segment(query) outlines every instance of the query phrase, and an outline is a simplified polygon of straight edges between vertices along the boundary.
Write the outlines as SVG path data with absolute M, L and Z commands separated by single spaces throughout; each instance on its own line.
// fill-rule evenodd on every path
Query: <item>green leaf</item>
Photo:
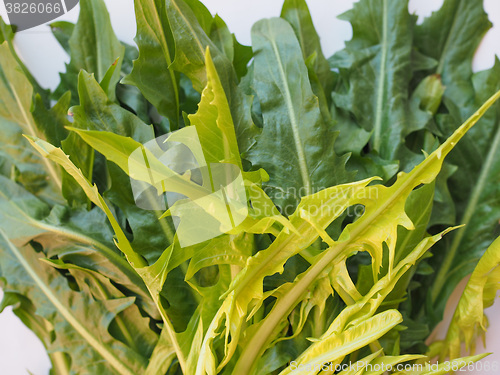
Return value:
M 313 92 L 321 100 L 321 96 L 324 96 L 325 106 L 329 108 L 331 100 L 330 92 L 332 92 L 334 84 L 334 76 L 327 60 L 324 56 L 321 48 L 320 39 L 314 27 L 310 13 L 305 0 L 286 0 L 283 5 L 281 12 L 281 17 L 289 22 L 293 29 L 301 47 L 305 61 L 314 55 L 315 57 L 312 70 L 317 77 L 319 85 L 313 85 Z
M 146 142 L 154 137 L 152 128 L 147 126 L 136 116 L 112 101 L 91 74 L 81 70 L 78 79 L 78 88 L 80 100 L 80 105 L 71 108 L 71 113 L 74 119 L 73 126 L 77 128 L 108 131 L 131 137 L 141 142 Z M 70 134 L 66 140 L 62 142 L 62 150 L 69 155 L 72 161 L 83 173 L 87 179 L 92 180 L 94 161 L 94 151 L 84 142 L 74 134 Z M 64 174 L 63 192 L 65 197 L 71 205 L 85 202 L 85 195 L 73 178 Z
M 405 212 L 413 223 L 415 229 L 411 230 L 400 227 L 398 229 L 394 263 L 398 264 L 400 260 L 404 259 L 418 244 L 422 238 L 426 236 L 427 228 L 431 215 L 433 207 L 433 201 L 435 184 L 431 183 L 413 191 L 409 196 L 405 205 Z M 391 293 L 388 297 L 384 307 L 389 307 L 396 308 L 401 300 L 406 297 L 409 284 L 413 277 L 416 270 L 416 267 L 402 277 L 404 278 L 396 285 Z
M 253 240 L 250 234 L 244 234 L 237 237 L 230 237 L 212 241 L 208 244 L 198 251 L 195 251 L 189 262 L 189 266 L 186 272 L 186 280 L 193 278 L 197 272 L 206 267 L 222 264 L 229 264 L 244 267 L 248 258 L 252 255 L 253 245 Z
M 2 20 L 4 19 L 0 17 L 0 44 L 4 43 L 5 41 L 9 42 L 13 40 L 14 36 L 14 31 L 13 31 L 11 26 L 7 24 Z
M 71 54 L 71 51 L 69 41 L 72 35 L 75 28 L 75 24 L 65 21 L 56 21 L 49 25 L 51 29 L 52 33 L 61 46 L 66 52 L 66 53 Z
M 248 70 L 248 66 L 253 56 L 252 48 L 249 46 L 243 45 L 238 42 L 233 34 L 234 55 L 233 60 L 233 65 L 237 75 L 241 79 L 246 75 Z
M 498 234 L 498 218 L 500 214 L 499 186 L 500 166 L 500 106 L 496 103 L 493 109 L 483 118 L 474 131 L 469 133 L 464 140 L 450 156 L 450 162 L 459 167 L 448 181 L 451 195 L 455 204 L 457 219 L 457 223 L 467 225 L 456 233 L 446 247 L 440 251 L 445 254 L 440 263 L 435 265 L 438 271 L 432 286 L 431 298 L 432 310 L 437 312 L 434 320 L 437 324 L 444 309 L 446 299 L 461 279 L 471 272 L 479 259 Z M 478 73 L 472 77 L 475 93 L 474 104 L 469 105 L 467 109 L 470 112 L 472 107 L 483 101 L 486 96 L 500 89 L 500 63 L 497 59 L 495 66 L 490 70 Z M 450 125 L 460 121 L 459 114 L 455 111 L 450 114 L 454 118 Z M 452 129 L 447 128 L 446 134 Z
M 112 163 L 108 163 L 107 167 L 110 178 L 110 189 L 104 192 L 104 197 L 112 202 L 116 207 L 120 209 L 127 221 L 132 237 L 131 243 L 135 251 L 140 254 L 151 264 L 157 261 L 165 249 L 169 245 L 173 242 L 174 234 L 174 228 L 168 218 L 157 219 L 162 215 L 163 211 L 145 210 L 137 206 L 133 193 L 129 176 L 118 167 Z
M 226 96 L 210 54 L 208 47 L 206 53 L 207 85 L 203 91 L 200 103 L 196 114 L 188 116 L 191 124 L 196 127 L 206 163 L 230 163 L 236 165 L 241 168 L 241 161 L 232 117 Z
M 259 131 L 254 124 L 251 117 L 251 106 L 252 98 L 245 95 L 238 86 L 238 81 L 235 70 L 228 58 L 222 53 L 207 35 L 189 5 L 182 0 L 167 0 L 167 14 L 172 29 L 176 48 L 174 60 L 170 68 L 186 75 L 191 81 L 194 89 L 200 93 L 207 84 L 207 76 L 205 62 L 205 53 L 208 46 L 222 85 L 225 91 L 231 110 L 239 147 L 241 153 L 246 152 L 254 142 L 255 138 Z
M 393 160 L 401 144 L 402 134 L 408 122 L 407 113 L 409 84 L 411 77 L 410 63 L 412 52 L 413 25 L 417 19 L 408 13 L 408 0 L 389 1 L 366 0 L 355 3 L 354 8 L 339 17 L 350 22 L 353 28 L 353 38 L 346 43 L 346 48 L 332 56 L 331 64 L 339 69 L 350 68 L 346 73 L 347 88 L 345 93 L 334 95 L 335 104 L 339 107 L 352 112 L 360 126 L 366 130 L 373 131 L 369 146 L 384 159 Z
M 212 28 L 215 19 L 210 12 L 206 6 L 199 0 L 184 0 L 184 3 L 190 7 L 192 11 L 204 32 L 208 35 Z
M 436 180 L 436 189 L 434 199 L 434 205 L 432 215 L 429 223 L 429 227 L 436 225 L 452 225 L 456 223 L 456 208 L 448 186 L 448 179 L 457 171 L 457 167 L 447 163 L 445 163 L 440 174 Z
M 449 223 L 453 220 L 466 226 L 455 233 L 450 239 L 440 245 L 435 258 L 430 263 L 437 271 L 436 276 L 425 281 L 422 291 L 415 293 L 414 299 L 426 298 L 430 295 L 425 307 L 421 309 L 420 316 L 426 310 L 426 317 L 432 327 L 440 321 L 449 295 L 461 279 L 471 272 L 480 257 L 495 237 L 500 206 L 497 199 L 498 173 L 497 169 L 499 157 L 497 150 L 500 137 L 498 126 L 499 113 L 496 105 L 496 111 L 489 112 L 476 128 L 469 133 L 450 156 L 450 163 L 458 167 L 454 173 L 449 167 L 438 183 L 437 198 L 441 200 L 433 216 L 432 223 Z M 428 68 L 427 72 L 440 74 L 442 82 L 446 87 L 444 94 L 444 107 L 449 113 L 438 113 L 435 117 L 438 128 L 431 130 L 439 136 L 451 134 L 468 115 L 487 97 L 499 89 L 500 66 L 497 61 L 492 69 L 472 75 L 471 63 L 474 53 L 484 34 L 491 26 L 483 9 L 482 1 L 446 0 L 439 11 L 434 13 L 415 29 L 415 44 L 420 52 L 437 60 L 439 64 L 434 68 Z M 447 202 L 454 205 L 443 211 L 442 207 Z
M 73 127 L 91 130 L 98 130 L 111 132 L 125 136 L 131 137 L 139 142 L 145 142 L 153 138 L 154 134 L 151 127 L 146 125 L 137 117 L 113 102 L 97 82 L 92 74 L 83 71 L 79 74 L 78 81 L 78 85 L 80 104 L 71 108 L 74 119 Z
M 172 347 L 171 343 L 166 330 L 162 330 L 160 338 L 149 360 L 148 366 L 145 372 L 145 375 L 150 375 L 165 374 L 170 367 L 172 363 L 175 358 L 175 351 Z
M 168 18 L 172 29 L 176 48 L 175 51 L 175 58 L 170 68 L 185 74 L 192 82 L 195 89 L 200 93 L 206 85 L 205 56 L 205 51 L 208 45 L 212 53 L 216 66 L 220 58 L 225 65 L 229 62 L 209 38 L 198 21 L 192 9 L 183 0 L 168 0 L 166 6 Z M 227 79 L 227 75 L 223 78 Z
M 213 19 L 213 21 L 209 33 L 210 38 L 221 52 L 226 56 L 229 61 L 234 61 L 234 44 L 235 38 L 233 38 L 233 34 L 231 34 L 226 24 L 217 14 Z
M 68 135 L 68 133 L 65 127 L 71 124 L 68 118 L 68 110 L 70 106 L 71 94 L 70 92 L 66 92 L 53 107 L 47 109 L 44 104 L 41 97 L 38 95 L 35 96 L 33 113 L 32 114 L 37 127 L 45 136 L 47 141 L 58 147 L 61 147 L 61 141 L 65 139 Z
M 494 302 L 497 292 L 500 288 L 500 236 L 491 245 L 479 261 L 471 276 L 459 301 L 449 327 L 440 356 L 441 361 L 448 356 L 451 360 L 459 357 L 461 352 L 461 344 L 465 343 L 468 352 L 474 353 L 476 340 L 478 336 L 482 334 L 483 338 L 486 331 L 488 323 L 483 310 L 491 306 Z
M 45 105 L 48 106 L 50 105 L 50 97 L 49 99 L 50 91 L 47 89 L 43 89 L 29 71 L 17 54 L 13 41 L 14 37 L 14 31 L 12 26 L 6 24 L 0 16 L 0 44 L 6 43 L 10 49 L 10 53 L 17 63 L 19 67 L 19 71 L 21 71 L 28 80 L 32 86 L 35 93 L 39 94 L 43 99 Z
M 136 273 L 125 260 L 114 248 L 111 230 L 100 215 L 96 214 L 95 210 L 89 212 L 83 211 L 69 213 L 59 205 L 51 210 L 47 204 L 23 189 L 18 185 L 4 177 L 0 175 L 0 215 L 1 223 L 0 228 L 6 232 L 10 241 L 19 246 L 23 246 L 33 240 L 44 245 L 48 251 L 54 250 L 62 258 L 80 265 L 85 264 L 88 268 L 101 272 L 117 283 L 127 288 L 139 297 L 141 305 L 154 317 L 158 317 L 145 285 Z M 67 245 L 74 246 L 68 250 Z
M 85 145 L 77 135 L 73 133 L 69 133 L 68 137 L 61 142 L 61 148 L 71 157 L 71 161 L 81 170 L 83 175 L 89 179 L 92 179 L 95 155 L 93 150 Z M 67 172 L 63 171 L 62 174 L 62 194 L 70 206 L 73 207 L 85 206 L 90 207 L 90 203 L 87 198 L 84 192 L 74 178 L 70 176 Z
M 19 125 L 2 119 L 0 119 L 2 130 L 2 139 L 0 142 L 0 174 L 16 181 L 33 193 L 45 196 L 49 200 L 54 193 L 47 190 L 47 176 L 41 160 L 37 154 L 29 147 L 23 138 L 23 131 Z
M 314 344 L 307 350 L 306 354 L 302 354 L 296 361 L 297 366 L 304 365 L 303 369 L 297 368 L 293 365 L 280 373 L 283 375 L 294 373 L 304 375 L 315 374 L 317 373 L 315 365 L 321 365 L 328 362 L 334 362 L 378 339 L 398 324 L 402 322 L 402 318 L 400 314 L 397 310 L 388 310 L 371 318 L 350 327 L 341 333 L 321 340 Z
M 441 103 L 445 88 L 439 75 L 429 75 L 420 82 L 411 95 L 409 102 L 410 112 L 409 114 L 411 123 L 404 130 L 403 135 L 407 136 L 411 133 L 422 129 L 426 127 L 430 128 L 433 132 L 437 133 L 436 125 L 432 122 L 432 128 L 429 123 L 432 121 L 432 116 L 435 115 Z
M 116 96 L 115 91 L 116 85 L 120 79 L 121 66 L 125 49 L 114 34 L 106 7 L 103 0 L 84 0 L 80 2 L 80 14 L 69 42 L 71 62 L 66 66 L 66 73 L 61 74 L 61 82 L 55 93 L 57 95 L 62 95 L 65 91 L 70 90 L 72 94 L 72 104 L 78 104 L 77 79 L 79 73 L 82 69 L 95 74 L 98 81 L 102 80 L 109 68 L 118 58 L 117 67 L 113 75 L 109 89 L 106 93 L 113 102 Z
M 230 32 L 226 24 L 219 15 L 216 14 L 213 18 L 209 32 L 207 34 L 220 51 L 226 56 L 229 61 L 233 63 L 233 66 L 238 78 L 243 77 L 247 71 L 247 66 L 252 57 L 253 57 L 252 48 L 248 46 L 242 45 L 238 42 L 234 34 Z
M 198 358 L 203 343 L 202 339 L 222 302 L 220 297 L 228 288 L 235 274 L 241 269 L 252 252 L 254 243 L 250 235 L 245 234 L 236 236 L 223 236 L 212 240 L 205 246 L 195 250 L 186 273 L 186 280 L 200 298 L 196 310 L 190 320 L 186 331 L 179 335 L 179 339 L 186 354 L 187 360 L 187 365 L 184 371 L 195 373 L 198 369 Z
M 150 108 L 150 104 L 145 98 L 141 92 L 134 86 L 122 84 L 119 83 L 117 86 L 117 98 L 121 105 L 121 106 L 137 115 L 143 122 L 148 123 L 152 122 L 149 114 Z
M 8 281 L 7 292 L 11 288 L 27 294 L 32 301 L 36 301 L 37 309 L 44 318 L 53 320 L 56 331 L 56 340 L 52 345 L 52 350 L 65 352 L 69 351 L 72 358 L 72 366 L 75 372 L 108 372 L 122 374 L 136 374 L 142 366 L 140 357 L 127 347 L 114 340 L 106 330 L 116 314 L 133 304 L 133 300 L 126 298 L 110 300 L 101 303 L 93 300 L 87 295 L 75 292 L 70 289 L 65 279 L 49 266 L 40 264 L 40 255 L 29 245 L 23 248 L 16 248 L 7 238 L 4 232 L 0 229 L 0 251 L 2 255 L 1 271 L 2 277 Z M 81 349 L 73 351 L 72 346 L 78 343 Z M 95 322 L 99 322 L 96 329 Z
M 135 112 L 143 121 L 148 122 L 150 121 L 148 114 L 148 103 L 139 90 L 135 87 L 118 83 L 117 86 L 117 98 L 121 104 L 126 106 Z M 71 53 L 69 45 L 69 40 L 74 30 L 75 25 L 72 23 L 64 21 L 58 21 L 51 24 L 50 25 L 52 33 L 58 41 L 63 49 L 69 54 Z M 122 71 L 122 75 L 130 74 L 133 64 L 133 60 L 137 60 L 139 52 L 136 47 L 122 42 L 122 44 L 125 48 L 125 52 L 121 67 Z
M 164 1 L 156 0 L 135 0 L 135 11 L 137 22 L 137 33 L 135 40 L 139 48 L 139 58 L 135 60 L 132 72 L 123 79 L 123 83 L 136 86 L 142 93 L 147 100 L 153 104 L 160 114 L 165 116 L 169 119 L 171 131 L 178 128 L 180 111 L 179 106 L 179 77 L 171 67 L 175 53 L 175 48 Z
M 0 47 L 0 120 L 17 124 L 23 133 L 33 136 L 43 136 L 37 127 L 31 111 L 31 107 L 33 92 L 33 87 L 12 54 L 8 44 L 5 41 Z M 37 162 L 44 171 L 45 177 L 48 177 L 49 192 L 45 193 L 50 197 L 55 195 L 56 200 L 61 186 L 61 179 L 59 170 L 43 158 Z M 24 153 L 23 149 L 27 147 L 26 141 L 21 139 L 10 145 L 14 154 Z M 27 160 L 23 157 L 19 160 L 16 154 L 12 160 L 24 162 Z M 7 147 L 6 152 L 11 154 L 11 150 Z
M 405 211 L 408 216 L 414 225 L 414 229 L 409 231 L 404 228 L 398 228 L 397 240 L 395 255 L 395 262 L 396 264 L 410 253 L 413 248 L 417 245 L 421 238 L 426 235 L 426 231 L 433 207 L 434 183 L 430 183 L 415 190 L 409 195 L 405 205 Z
M 472 59 L 477 48 L 484 35 L 491 26 L 483 7 L 483 0 L 445 0 L 441 8 L 426 19 L 422 24 L 417 26 L 415 30 L 415 44 L 420 52 L 439 61 L 435 72 L 440 75 L 443 83 L 446 87 L 445 96 L 452 99 L 460 108 L 468 104 L 475 94 L 470 79 L 472 72 Z M 468 110 L 464 112 L 464 116 L 471 114 Z
M 119 313 L 111 323 L 109 329 L 110 333 L 117 339 L 145 358 L 149 358 L 158 340 L 158 335 L 149 328 L 150 319 L 142 316 L 137 305 L 134 304 Z M 46 263 L 59 270 L 68 270 L 70 275 L 74 278 L 80 290 L 88 290 L 94 299 L 98 301 L 104 301 L 126 297 L 102 272 L 98 272 L 91 269 L 70 263 L 65 263 L 63 260 L 41 259 Z
M 193 297 L 192 290 L 185 291 L 185 285 L 179 282 L 177 268 L 183 263 L 193 256 L 194 252 L 203 248 L 205 244 L 185 248 L 181 248 L 176 240 L 163 253 L 156 263 L 150 266 L 138 268 L 137 270 L 147 285 L 161 312 L 165 324 L 162 333 L 163 346 L 157 349 L 161 352 L 165 351 L 169 352 L 174 351 L 182 369 L 186 371 L 188 364 L 188 357 L 194 350 L 192 347 L 193 337 L 189 334 L 193 331 L 189 324 L 194 324 L 198 327 L 203 329 L 203 323 L 199 321 L 200 313 L 194 313 L 191 318 L 190 313 L 179 316 L 173 316 L 175 313 L 189 308 L 189 300 Z M 178 334 L 174 328 L 173 321 L 177 319 L 184 323 L 184 333 Z M 217 247 L 224 244 L 229 238 L 226 235 L 213 240 Z M 209 243 L 207 248 L 212 249 L 215 247 Z M 172 306 L 170 302 L 176 301 L 177 305 Z M 170 360 L 167 356 L 167 362 Z M 167 305 L 171 305 L 169 309 Z M 201 312 L 201 304 L 199 308 Z
M 302 52 L 292 29 L 286 21 L 278 18 L 260 21 L 253 26 L 252 34 L 254 53 L 254 88 L 260 103 L 264 120 L 264 129 L 254 145 L 245 156 L 252 162 L 254 168 L 263 168 L 270 174 L 270 181 L 264 185 L 266 192 L 285 214 L 291 214 L 302 196 L 308 195 L 325 188 L 348 181 L 352 178 L 344 169 L 346 157 L 336 157 L 333 145 L 335 134 L 322 120 L 317 97 L 313 94 L 309 83 L 307 70 L 302 56 Z
M 292 288 L 276 302 L 271 313 L 267 317 L 265 321 L 253 335 L 239 359 L 234 371 L 250 371 L 256 358 L 260 355 L 269 343 L 273 339 L 280 322 L 296 305 L 312 282 L 330 265 L 348 257 L 355 249 L 367 251 L 372 258 L 373 277 L 376 281 L 378 272 L 382 264 L 384 245 L 388 250 L 389 257 L 388 261 L 389 267 L 388 278 L 392 275 L 395 246 L 397 239 L 397 226 L 403 226 L 407 229 L 413 229 L 414 225 L 405 212 L 405 203 L 410 193 L 419 185 L 431 183 L 438 175 L 445 156 L 452 150 L 455 145 L 465 134 L 494 103 L 500 96 L 500 90 L 492 97 L 472 116 L 445 142 L 435 151 L 409 173 L 400 172 L 397 180 L 390 188 L 379 185 L 370 186 L 363 189 L 352 198 L 351 204 L 364 204 L 365 213 L 352 224 L 347 225 L 337 241 L 326 238 L 322 235 L 324 241 L 328 243 L 330 249 L 320 254 Z M 241 298 L 239 309 L 243 313 L 241 306 L 247 306 L 250 300 L 242 298 L 252 291 L 247 288 L 244 294 L 238 285 L 241 281 L 237 277 L 231 288 L 232 294 L 227 295 L 223 308 L 237 298 Z M 249 259 L 247 268 L 253 267 L 252 276 L 266 270 L 269 265 L 263 258 L 256 267 Z M 322 227 L 309 220 L 321 235 Z M 273 260 L 280 252 L 270 252 L 269 259 Z M 251 298 L 263 298 L 257 294 Z M 281 270 L 274 268 L 275 272 Z M 437 241 L 436 236 L 432 240 Z
M 82 188 L 89 199 L 97 206 L 104 211 L 109 220 L 117 238 L 117 246 L 127 257 L 131 264 L 135 267 L 145 266 L 145 260 L 133 250 L 128 239 L 108 206 L 98 191 L 97 186 L 90 183 L 76 166 L 72 163 L 67 155 L 63 151 L 40 139 L 30 138 L 29 140 L 32 146 L 43 156 L 55 162 L 65 169 L 68 174 L 72 176 L 75 180 Z

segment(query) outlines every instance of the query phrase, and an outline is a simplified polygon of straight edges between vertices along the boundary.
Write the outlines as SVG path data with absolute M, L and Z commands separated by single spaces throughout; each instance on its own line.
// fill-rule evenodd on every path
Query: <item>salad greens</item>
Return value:
M 361 0 L 340 18 L 350 21 L 354 34 L 343 50 L 326 59 L 305 0 L 285 0 L 280 17 L 258 21 L 252 28 L 252 47 L 241 45 L 218 15 L 213 16 L 199 0 L 135 0 L 137 48 L 117 40 L 103 0 L 81 0 L 78 23 L 54 22 L 51 31 L 71 58 L 54 93 L 40 87 L 14 50 L 14 30 L 0 19 L 0 130 L 0 285 L 4 292 L 0 312 L 9 307 L 43 342 L 52 363 L 51 374 L 207 374 L 382 374 L 388 367 L 407 362 L 423 366 L 413 371 L 397 368 L 397 374 L 440 374 L 485 357 L 474 353 L 476 338 L 486 332 L 487 322 L 483 309 L 493 304 L 500 280 L 500 61 L 487 71 L 471 72 L 472 55 L 490 25 L 480 0 L 445 0 L 442 8 L 420 23 L 408 10 L 408 0 Z M 457 283 L 471 273 L 444 340 L 429 342 L 430 331 L 442 320 L 445 304 Z M 355 370 L 344 365 L 358 361 L 373 366 Z M 429 361 L 438 358 L 441 363 L 430 369 Z M 193 155 L 178 150 L 186 146 Z

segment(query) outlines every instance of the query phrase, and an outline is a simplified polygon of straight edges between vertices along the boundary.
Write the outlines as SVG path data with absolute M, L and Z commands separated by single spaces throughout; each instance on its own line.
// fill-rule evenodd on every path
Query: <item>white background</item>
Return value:
M 33 375 L 47 375 L 50 368 L 50 364 L 41 343 L 15 316 L 9 307 L 0 316 L 0 375 L 27 375 L 29 370 Z M 59 81 L 58 73 L 65 70 L 64 63 L 70 62 L 68 57 L 50 33 L 48 26 L 41 26 L 19 33 L 16 37 L 16 46 L 21 57 L 42 86 L 54 89 Z M 250 29 L 254 22 L 265 17 L 279 16 L 283 0 L 202 0 L 212 13 L 218 13 L 227 23 L 231 31 L 235 33 L 241 43 L 250 45 Z M 320 36 L 325 56 L 329 56 L 344 46 L 344 41 L 350 39 L 352 35 L 351 27 L 347 22 L 338 20 L 334 17 L 353 7 L 354 0 L 309 0 L 308 2 L 315 26 Z M 476 55 L 473 65 L 475 72 L 493 66 L 495 53 L 500 56 L 500 0 L 484 0 L 486 10 L 494 26 L 487 34 Z M 114 29 L 119 39 L 131 44 L 135 35 L 135 21 L 132 0 L 105 0 L 109 10 Z M 485 312 L 490 318 L 489 334 L 486 339 L 488 350 L 497 352 L 483 361 L 496 361 L 500 366 L 500 335 L 494 333 L 500 332 L 500 302 Z M 441 6 L 443 0 L 410 0 L 410 11 L 419 15 L 419 21 Z M 459 295 L 466 283 L 462 282 L 448 303 L 447 317 L 434 333 L 433 337 L 442 337 L 450 318 Z M 78 6 L 60 19 L 76 22 L 79 10 Z M 493 371 L 484 371 L 466 373 L 484 375 L 498 373 Z M 0 13 L 5 20 L 5 10 L 0 0 Z M 484 352 L 482 343 L 478 341 L 478 351 Z

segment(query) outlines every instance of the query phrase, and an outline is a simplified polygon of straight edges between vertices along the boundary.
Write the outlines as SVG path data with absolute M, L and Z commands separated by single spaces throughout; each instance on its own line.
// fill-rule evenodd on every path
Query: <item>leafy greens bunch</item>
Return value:
M 484 354 L 460 358 L 463 341 L 471 353 L 476 337 L 487 329 L 483 308 L 492 305 L 500 282 L 500 191 L 500 104 L 500 65 L 473 75 L 470 61 L 489 24 L 480 0 L 445 0 L 442 8 L 418 25 L 405 0 L 362 0 L 341 17 L 352 23 L 353 37 L 343 50 L 325 59 L 305 1 L 285 0 L 280 18 L 263 19 L 252 27 L 252 47 L 241 45 L 219 16 L 214 16 L 197 0 L 135 0 L 138 48 L 120 42 L 114 34 L 103 0 L 81 0 L 78 23 L 57 22 L 51 25 L 55 37 L 71 58 L 55 92 L 42 89 L 14 51 L 12 28 L 0 21 L 0 124 L 2 131 L 0 158 L 0 282 L 5 294 L 0 311 L 7 306 L 43 341 L 52 362 L 51 374 L 281 374 L 354 373 L 352 369 L 339 370 L 339 365 L 360 360 L 373 366 L 409 362 L 424 364 L 436 357 L 457 364 L 482 359 Z M 170 211 L 145 210 L 136 205 L 129 177 L 149 183 L 150 172 L 171 182 L 158 185 L 158 193 L 199 191 L 190 174 L 179 174 L 149 154 L 149 165 L 129 164 L 134 152 L 153 139 L 186 127 L 196 130 L 206 163 L 235 165 L 242 171 L 248 208 L 248 216 L 227 233 L 194 245 L 181 247 Z M 433 327 L 441 320 L 447 298 L 460 280 L 472 272 L 444 340 L 424 345 Z M 446 363 L 432 370 L 424 366 L 410 374 L 446 373 Z M 382 374 L 386 366 L 380 372 L 359 368 L 357 373 Z M 199 206 L 218 221 L 218 212 Z

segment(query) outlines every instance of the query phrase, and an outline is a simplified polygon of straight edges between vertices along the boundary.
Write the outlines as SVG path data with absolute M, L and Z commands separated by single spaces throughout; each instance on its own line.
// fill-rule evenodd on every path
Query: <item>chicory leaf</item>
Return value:
M 270 180 L 264 186 L 265 191 L 285 214 L 290 215 L 297 206 L 302 196 L 310 195 L 322 189 L 351 180 L 351 176 L 344 169 L 346 157 L 337 157 L 333 145 L 336 134 L 322 120 L 317 97 L 312 92 L 305 63 L 300 46 L 290 25 L 284 20 L 276 18 L 260 21 L 253 26 L 252 33 L 254 53 L 254 79 L 253 86 L 260 103 L 264 120 L 263 132 L 257 139 L 256 143 L 244 156 L 251 161 L 254 168 L 263 168 L 270 176 Z

